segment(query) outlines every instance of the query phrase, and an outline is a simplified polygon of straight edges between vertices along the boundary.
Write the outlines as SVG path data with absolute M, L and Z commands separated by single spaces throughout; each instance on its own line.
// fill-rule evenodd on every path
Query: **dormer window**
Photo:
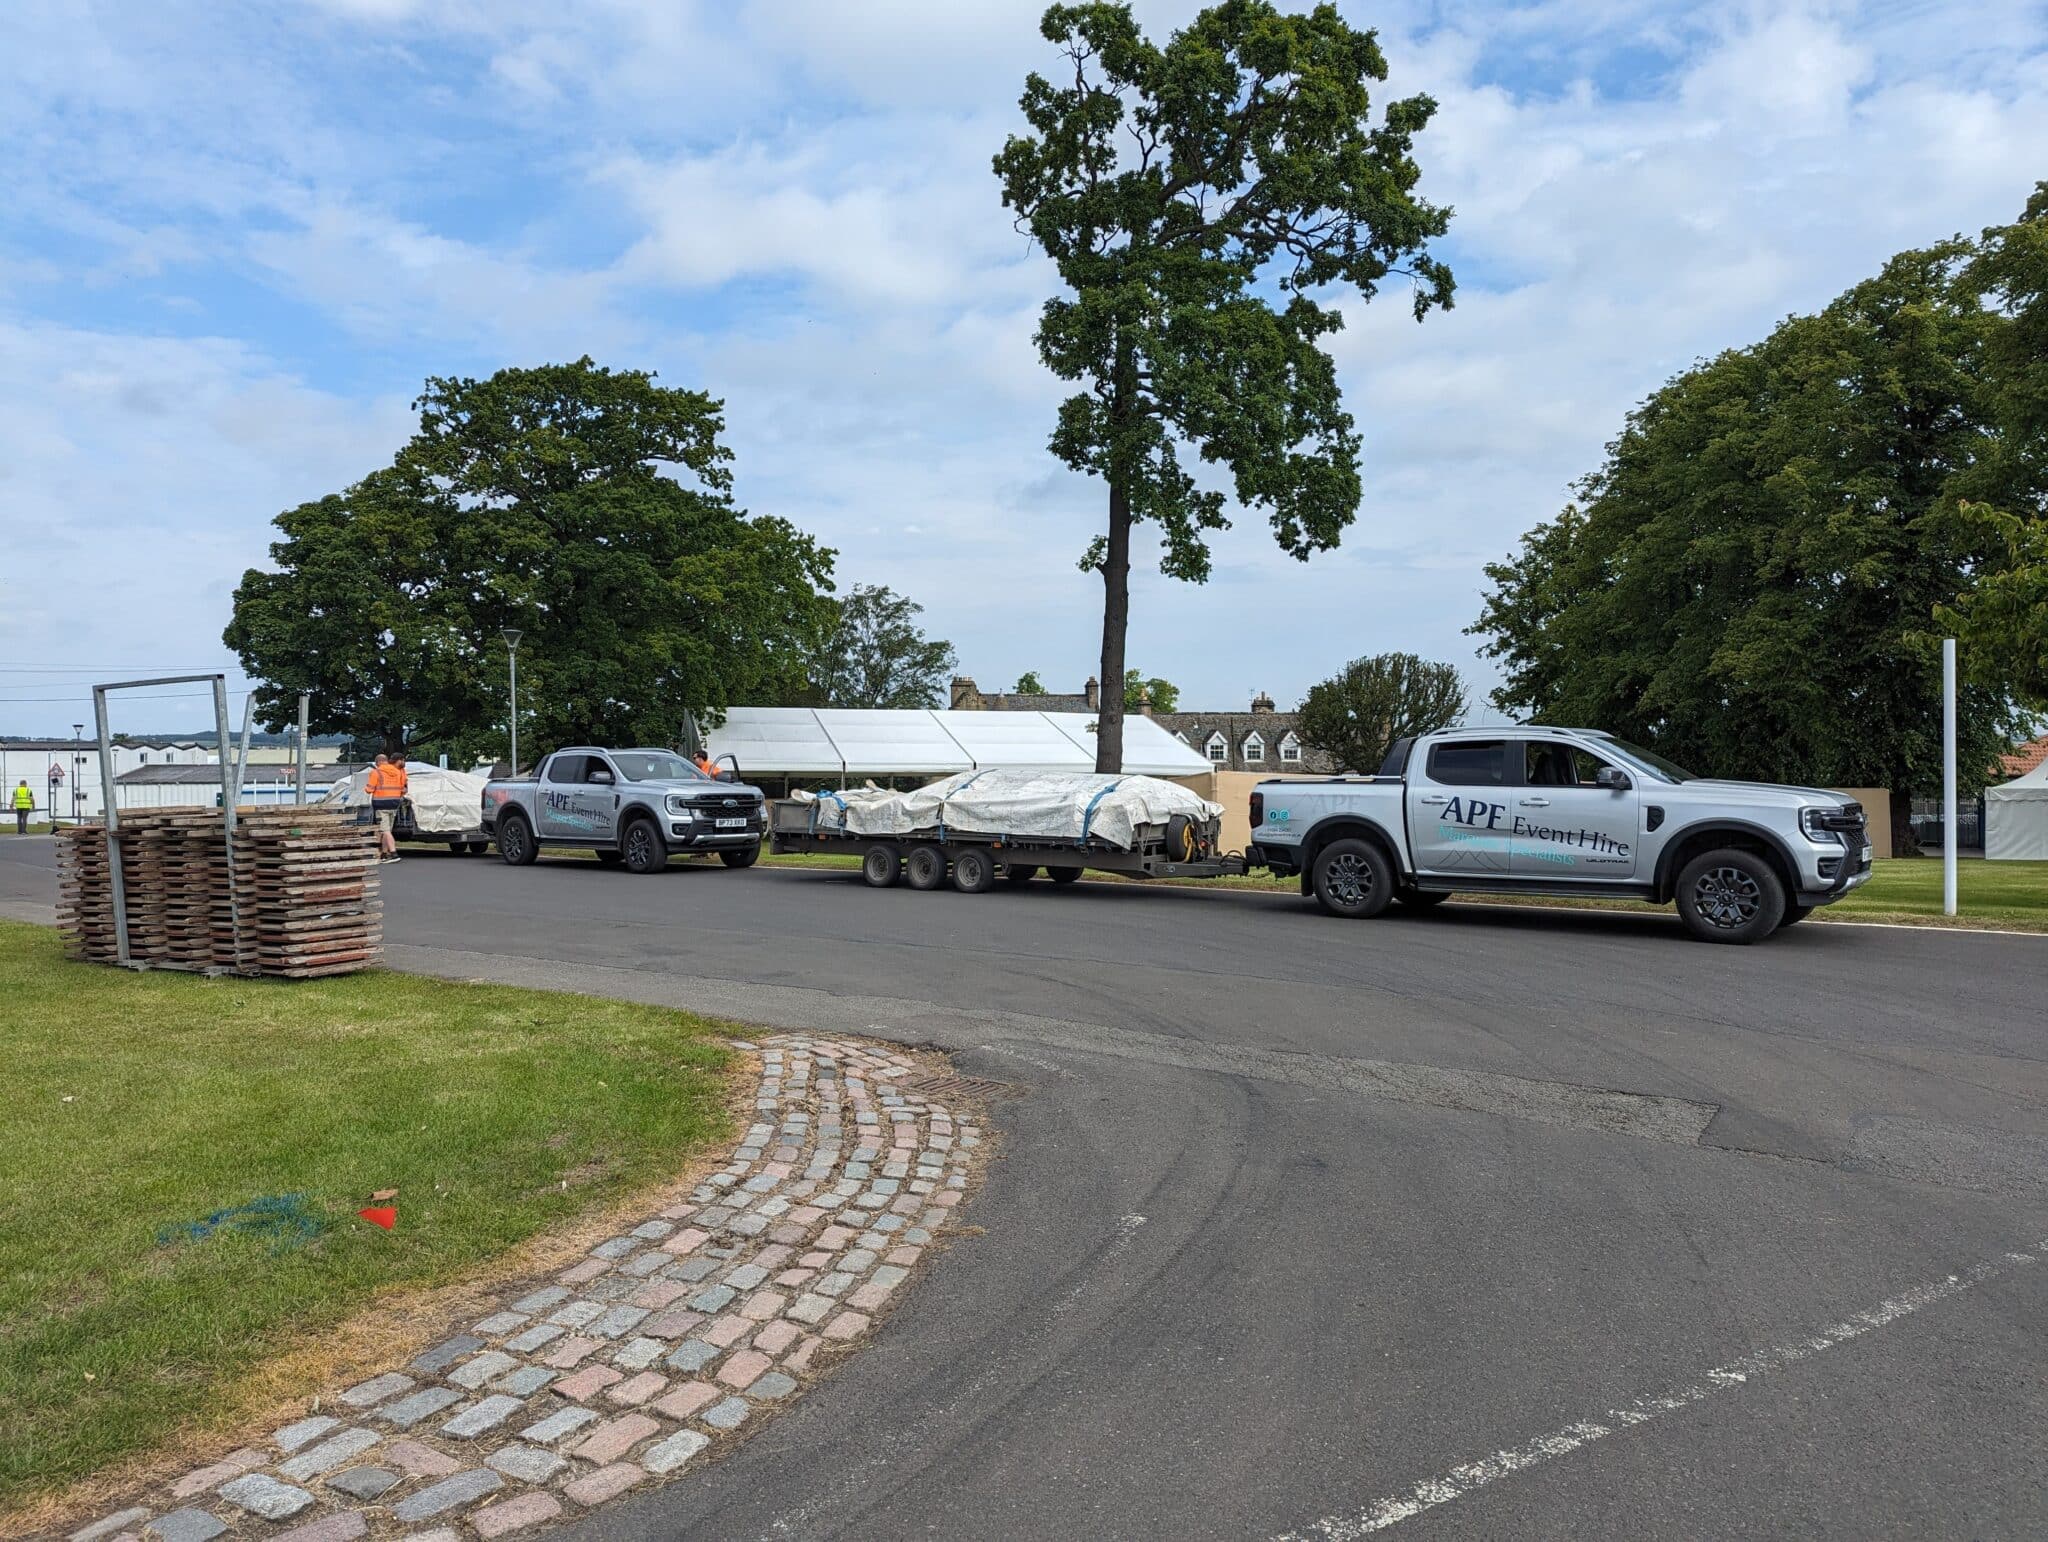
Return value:
M 1299 763 L 1302 759 L 1302 751 L 1300 742 L 1296 734 L 1291 731 L 1284 736 L 1279 745 L 1279 758 L 1284 763 Z
M 1265 755 L 1265 744 L 1261 735 L 1255 731 L 1248 734 L 1243 742 L 1242 753 L 1243 759 L 1248 763 L 1262 763 Z
M 1213 763 L 1220 765 L 1228 762 L 1228 741 L 1220 730 L 1213 733 L 1206 742 L 1205 748 L 1208 759 Z

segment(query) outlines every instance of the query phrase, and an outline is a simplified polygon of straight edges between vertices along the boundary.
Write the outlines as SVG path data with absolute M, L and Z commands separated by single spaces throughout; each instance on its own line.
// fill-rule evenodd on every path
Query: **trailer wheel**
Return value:
M 524 814 L 507 812 L 500 817 L 497 826 L 496 836 L 502 860 L 508 865 L 521 866 L 530 865 L 537 859 L 538 847 Z
M 966 894 L 984 893 L 993 886 L 995 879 L 995 866 L 993 858 L 986 851 L 973 847 L 968 847 L 958 852 L 953 863 L 953 883 L 957 891 Z
M 605 850 L 601 849 L 595 852 L 595 859 L 602 866 L 609 868 L 615 868 L 623 865 L 625 859 L 622 852 L 615 850 Z
M 1388 861 L 1378 846 L 1369 841 L 1353 838 L 1332 842 L 1317 855 L 1313 871 L 1313 889 L 1319 904 L 1330 914 L 1347 918 L 1370 918 L 1382 912 L 1393 899 L 1393 876 Z
M 746 847 L 725 850 L 720 853 L 722 863 L 730 869 L 743 869 L 753 866 L 758 861 L 761 850 L 759 842 Z
M 893 846 L 878 844 L 869 847 L 863 858 L 863 879 L 869 887 L 886 888 L 895 885 L 902 877 L 905 864 L 901 852 Z
M 1394 897 L 1396 902 L 1406 909 L 1423 910 L 1434 908 L 1452 898 L 1450 891 L 1436 890 L 1424 890 L 1408 887 L 1397 891 Z
M 909 887 L 918 891 L 929 891 L 940 887 L 945 880 L 948 865 L 945 852 L 936 845 L 924 844 L 912 848 L 905 861 L 905 880 Z
M 1040 870 L 1036 865 L 1005 864 L 1003 876 L 1007 883 L 1021 886 L 1036 877 Z
M 1083 873 L 1083 868 L 1075 867 L 1048 867 L 1047 875 L 1054 884 L 1067 885 L 1079 881 Z

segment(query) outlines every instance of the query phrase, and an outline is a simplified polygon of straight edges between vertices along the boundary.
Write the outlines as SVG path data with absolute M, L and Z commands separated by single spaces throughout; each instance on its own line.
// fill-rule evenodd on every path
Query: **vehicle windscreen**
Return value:
M 643 781 L 705 779 L 696 766 L 682 756 L 662 751 L 613 752 L 612 759 L 625 779 L 637 782 Z
M 1597 742 L 1620 759 L 1667 782 L 1680 783 L 1698 779 L 1694 773 L 1661 755 L 1617 738 L 1603 737 Z

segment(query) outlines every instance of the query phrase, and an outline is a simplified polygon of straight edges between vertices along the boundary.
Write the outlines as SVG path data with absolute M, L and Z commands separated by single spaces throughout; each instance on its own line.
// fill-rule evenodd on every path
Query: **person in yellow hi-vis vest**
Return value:
M 22 779 L 13 794 L 12 806 L 16 814 L 18 834 L 26 834 L 29 816 L 34 807 L 34 795 L 27 781 Z

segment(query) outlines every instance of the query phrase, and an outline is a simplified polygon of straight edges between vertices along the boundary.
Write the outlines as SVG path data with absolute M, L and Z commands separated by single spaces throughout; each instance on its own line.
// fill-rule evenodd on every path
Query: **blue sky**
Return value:
M 791 518 L 838 549 L 841 581 L 885 582 L 915 598 L 985 688 L 1032 669 L 1070 689 L 1094 668 L 1101 588 L 1074 565 L 1101 518 L 1101 489 L 1060 469 L 1043 449 L 1059 393 L 1029 344 L 1035 311 L 1055 280 L 1011 228 L 990 172 L 1025 70 L 1047 64 L 1034 4 L 803 0 L 716 4 L 476 0 L 84 5 L 17 0 L 0 12 L 0 152 L 10 172 L 0 219 L 0 732 L 69 731 L 81 682 L 112 673 L 229 665 L 218 640 L 240 572 L 264 560 L 272 515 L 372 470 L 403 440 L 422 379 L 588 354 L 724 397 L 742 503 Z M 1616 0 L 1525 5 L 1344 5 L 1353 22 L 1379 27 L 1400 94 L 1426 89 L 1443 105 L 1420 147 L 1425 193 L 1459 211 L 1442 252 L 1460 276 L 1458 307 L 1417 327 L 1394 290 L 1367 309 L 1352 298 L 1335 349 L 1367 446 L 1367 499 L 1342 548 L 1302 566 L 1277 551 L 1256 512 L 1219 537 L 1210 585 L 1138 581 L 1131 657 L 1203 707 L 1234 707 L 1262 688 L 1287 703 L 1353 655 L 1399 647 L 1458 662 L 1481 690 L 1490 681 L 1462 630 L 1479 610 L 1483 566 L 1561 505 L 1636 400 L 1698 356 L 1755 339 L 1783 314 L 1818 306 L 1900 248 L 2013 217 L 2048 159 L 2048 13 L 2037 3 L 1675 7 Z M 138 730 L 194 724 L 203 701 L 136 703 L 120 721 Z M 1142 4 L 1148 27 L 1169 31 L 1193 6 Z

